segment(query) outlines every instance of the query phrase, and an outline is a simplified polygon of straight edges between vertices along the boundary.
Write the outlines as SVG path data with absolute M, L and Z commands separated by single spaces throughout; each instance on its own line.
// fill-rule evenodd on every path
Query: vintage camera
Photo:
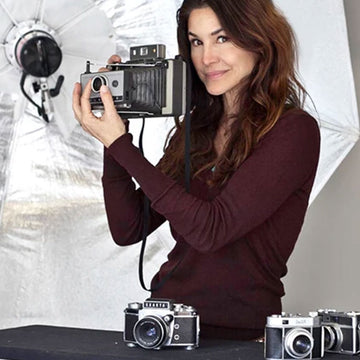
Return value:
M 324 344 L 326 352 L 330 352 L 350 354 L 356 354 L 360 353 L 360 312 L 351 311 L 349 312 L 339 312 L 335 310 L 319 310 L 318 312 L 321 317 L 324 330 Z
M 323 331 L 321 324 L 321 317 L 315 312 L 308 315 L 310 316 L 292 315 L 290 314 L 274 315 L 267 317 L 267 322 L 265 330 L 265 358 L 269 360 L 272 359 L 319 359 L 324 356 Z
M 125 315 L 124 341 L 131 347 L 138 345 L 146 349 L 160 349 L 164 347 L 183 347 L 190 351 L 199 346 L 199 333 L 200 329 L 199 322 L 199 316 L 193 307 L 174 303 L 172 300 L 148 298 L 144 303 L 130 303 L 124 311 Z
M 165 45 L 157 44 L 153 45 L 138 46 L 130 48 L 130 59 L 128 62 L 108 65 L 110 72 L 90 72 L 90 63 L 87 62 L 85 73 L 80 75 L 80 80 L 82 88 L 91 80 L 91 89 L 90 102 L 92 110 L 104 110 L 100 95 L 100 88 L 103 84 L 108 86 L 112 94 L 115 106 L 119 114 L 124 118 L 179 116 L 185 114 L 186 108 L 186 63 L 179 57 L 172 59 L 165 59 Z

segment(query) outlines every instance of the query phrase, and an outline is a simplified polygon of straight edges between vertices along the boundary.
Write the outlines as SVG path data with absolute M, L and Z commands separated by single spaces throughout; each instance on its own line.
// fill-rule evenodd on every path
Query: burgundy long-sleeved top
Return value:
M 105 203 L 109 226 L 114 240 L 119 245 L 131 245 L 141 240 L 143 216 L 143 191 L 151 201 L 150 231 L 154 230 L 165 221 L 169 221 L 172 234 L 176 242 L 173 249 L 153 280 L 153 286 L 161 279 L 181 260 L 180 265 L 161 289 L 153 293 L 152 297 L 171 298 L 178 302 L 194 306 L 200 314 L 202 335 L 230 338 L 248 339 L 255 338 L 263 334 L 266 316 L 281 312 L 281 297 L 285 294 L 281 280 L 287 271 L 286 263 L 294 247 L 302 226 L 318 163 L 320 142 L 319 130 L 316 121 L 308 114 L 299 110 L 292 110 L 283 115 L 269 133 L 263 137 L 250 156 L 245 160 L 221 189 L 207 186 L 206 179 L 212 175 L 210 171 L 192 180 L 190 193 L 186 192 L 183 186 L 164 174 L 145 159 L 132 143 L 132 137 L 129 133 L 120 137 L 105 151 L 103 181 Z M 138 182 L 142 190 L 136 190 L 132 177 Z

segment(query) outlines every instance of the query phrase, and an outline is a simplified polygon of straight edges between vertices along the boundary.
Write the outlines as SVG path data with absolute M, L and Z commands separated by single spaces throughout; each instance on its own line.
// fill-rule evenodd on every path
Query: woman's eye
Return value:
M 198 46 L 202 44 L 200 40 L 197 39 L 193 39 L 190 41 L 193 46 Z
M 192 46 L 198 46 L 202 44 L 202 42 L 198 39 L 190 39 L 190 42 Z
M 219 44 L 220 43 L 224 43 L 228 41 L 230 39 L 228 37 L 224 36 L 219 36 L 218 39 Z

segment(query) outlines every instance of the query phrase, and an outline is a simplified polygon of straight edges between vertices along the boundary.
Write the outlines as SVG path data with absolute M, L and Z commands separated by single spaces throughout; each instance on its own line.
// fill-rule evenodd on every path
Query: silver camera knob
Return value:
M 136 310 L 140 310 L 144 307 L 143 306 L 141 303 L 137 302 L 132 302 L 134 303 L 129 303 L 128 306 L 129 309 Z

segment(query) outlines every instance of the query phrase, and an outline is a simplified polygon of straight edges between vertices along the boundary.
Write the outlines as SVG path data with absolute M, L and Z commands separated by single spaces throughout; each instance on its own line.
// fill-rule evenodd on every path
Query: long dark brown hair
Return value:
M 223 185 L 244 160 L 248 157 L 264 135 L 269 132 L 286 109 L 303 107 L 306 92 L 298 79 L 296 72 L 296 42 L 294 34 L 287 20 L 274 5 L 272 0 L 185 0 L 177 13 L 177 34 L 180 55 L 190 64 L 193 79 L 192 92 L 191 170 L 194 177 L 206 170 L 216 167 L 210 184 L 219 186 Z M 214 11 L 227 35 L 235 45 L 256 54 L 256 63 L 251 74 L 244 79 L 238 92 L 239 112 L 233 115 L 237 118 L 232 124 L 230 137 L 222 154 L 218 157 L 214 148 L 214 139 L 224 111 L 223 97 L 210 95 L 199 78 L 191 61 L 191 51 L 188 36 L 188 20 L 192 10 L 209 6 Z M 184 122 L 178 118 L 174 121 L 176 131 L 166 147 L 164 156 L 158 167 L 168 175 L 181 182 L 184 176 L 184 159 L 185 129 Z

